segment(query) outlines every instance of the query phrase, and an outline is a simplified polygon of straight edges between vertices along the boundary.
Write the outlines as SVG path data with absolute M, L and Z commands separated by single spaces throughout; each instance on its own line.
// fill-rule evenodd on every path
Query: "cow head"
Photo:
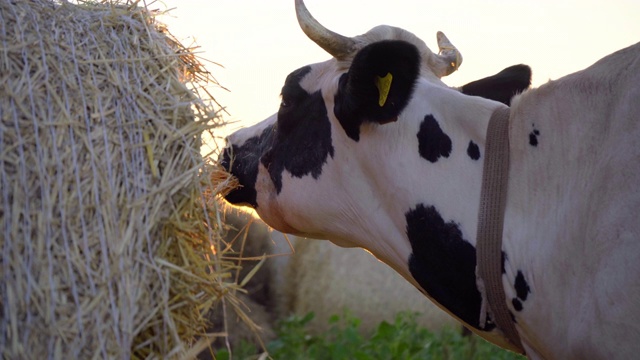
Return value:
M 479 306 L 475 284 L 475 239 L 477 200 L 479 196 L 485 131 L 491 112 L 503 105 L 498 102 L 464 94 L 465 88 L 454 89 L 447 86 L 439 79 L 456 70 L 462 61 L 460 53 L 442 33 L 438 33 L 439 54 L 432 53 L 424 42 L 408 31 L 390 26 L 379 26 L 362 35 L 351 38 L 337 34 L 321 26 L 308 12 L 301 0 L 296 0 L 296 9 L 301 27 L 310 38 L 333 56 L 330 60 L 297 69 L 288 76 L 282 89 L 282 102 L 277 113 L 260 123 L 232 134 L 223 155 L 222 164 L 239 179 L 241 187 L 225 197 L 230 203 L 252 206 L 266 223 L 280 231 L 313 238 L 328 239 L 339 245 L 364 247 L 394 269 L 453 314 L 472 326 L 478 323 Z M 530 70 L 525 66 L 516 66 L 490 78 L 469 84 L 467 89 L 474 94 L 496 99 L 505 99 L 529 86 Z M 457 277 L 461 279 L 446 279 L 460 284 L 458 294 L 441 294 L 440 283 L 445 279 L 425 279 L 431 267 L 437 268 L 435 277 Z M 473 302 L 472 307 L 449 299 L 461 296 Z M 457 186 L 460 179 L 471 180 L 463 187 Z M 456 255 L 449 254 L 455 247 Z

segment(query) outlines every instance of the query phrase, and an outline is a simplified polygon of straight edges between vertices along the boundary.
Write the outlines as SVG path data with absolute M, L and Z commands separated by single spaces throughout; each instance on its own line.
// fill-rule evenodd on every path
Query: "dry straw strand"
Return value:
M 194 81 L 216 82 L 189 49 L 182 46 L 155 19 L 155 14 L 136 1 L 70 2 L 46 0 L 0 0 L 0 253 L 0 353 L 3 358 L 19 359 L 116 358 L 179 358 L 192 355 L 205 342 L 195 339 L 205 333 L 204 315 L 214 303 L 237 288 L 228 272 L 234 266 L 222 260 L 221 241 L 222 227 L 215 195 L 235 185 L 225 173 L 199 154 L 203 135 L 222 124 L 212 101 L 199 98 L 207 89 L 188 85 Z

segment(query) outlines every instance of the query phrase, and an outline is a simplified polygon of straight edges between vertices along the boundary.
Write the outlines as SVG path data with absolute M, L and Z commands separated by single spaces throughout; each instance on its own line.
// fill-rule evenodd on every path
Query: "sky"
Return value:
M 433 51 L 437 53 L 436 32 L 442 30 L 463 55 L 463 63 L 457 72 L 443 79 L 449 86 L 460 86 L 477 79 L 491 75 L 510 65 L 522 63 L 532 66 L 534 87 L 585 68 L 606 55 L 640 41 L 640 0 L 536 0 L 459 0 L 455 1 L 377 0 L 306 0 L 306 5 L 315 18 L 328 28 L 345 36 L 356 36 L 380 24 L 397 26 L 412 32 L 424 40 Z M 277 111 L 280 91 L 285 78 L 290 72 L 302 66 L 326 60 L 330 57 L 303 34 L 298 25 L 292 0 L 159 0 L 149 5 L 150 9 L 170 10 L 168 14 L 159 18 L 184 45 L 197 45 L 199 56 L 221 65 L 206 64 L 207 68 L 226 90 L 216 86 L 210 89 L 215 99 L 227 109 L 226 121 L 231 122 L 228 131 L 259 122 Z

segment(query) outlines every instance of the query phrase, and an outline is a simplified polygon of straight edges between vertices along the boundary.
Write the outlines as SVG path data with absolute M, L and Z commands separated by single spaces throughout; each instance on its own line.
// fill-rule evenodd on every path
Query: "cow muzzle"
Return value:
M 238 180 L 239 186 L 232 190 L 225 196 L 225 200 L 234 205 L 247 206 L 254 208 L 257 206 L 256 195 L 257 197 L 255 186 L 257 174 L 257 162 L 254 166 L 237 154 L 239 149 L 234 146 L 228 146 L 223 152 L 220 162 L 220 166 Z

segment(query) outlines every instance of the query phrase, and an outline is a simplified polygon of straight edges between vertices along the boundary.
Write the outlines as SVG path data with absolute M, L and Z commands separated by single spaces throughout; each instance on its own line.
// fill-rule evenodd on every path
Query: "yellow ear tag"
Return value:
M 382 107 L 385 105 L 390 89 L 393 78 L 392 73 L 388 73 L 383 77 L 376 76 L 376 86 L 379 91 L 379 106 Z

